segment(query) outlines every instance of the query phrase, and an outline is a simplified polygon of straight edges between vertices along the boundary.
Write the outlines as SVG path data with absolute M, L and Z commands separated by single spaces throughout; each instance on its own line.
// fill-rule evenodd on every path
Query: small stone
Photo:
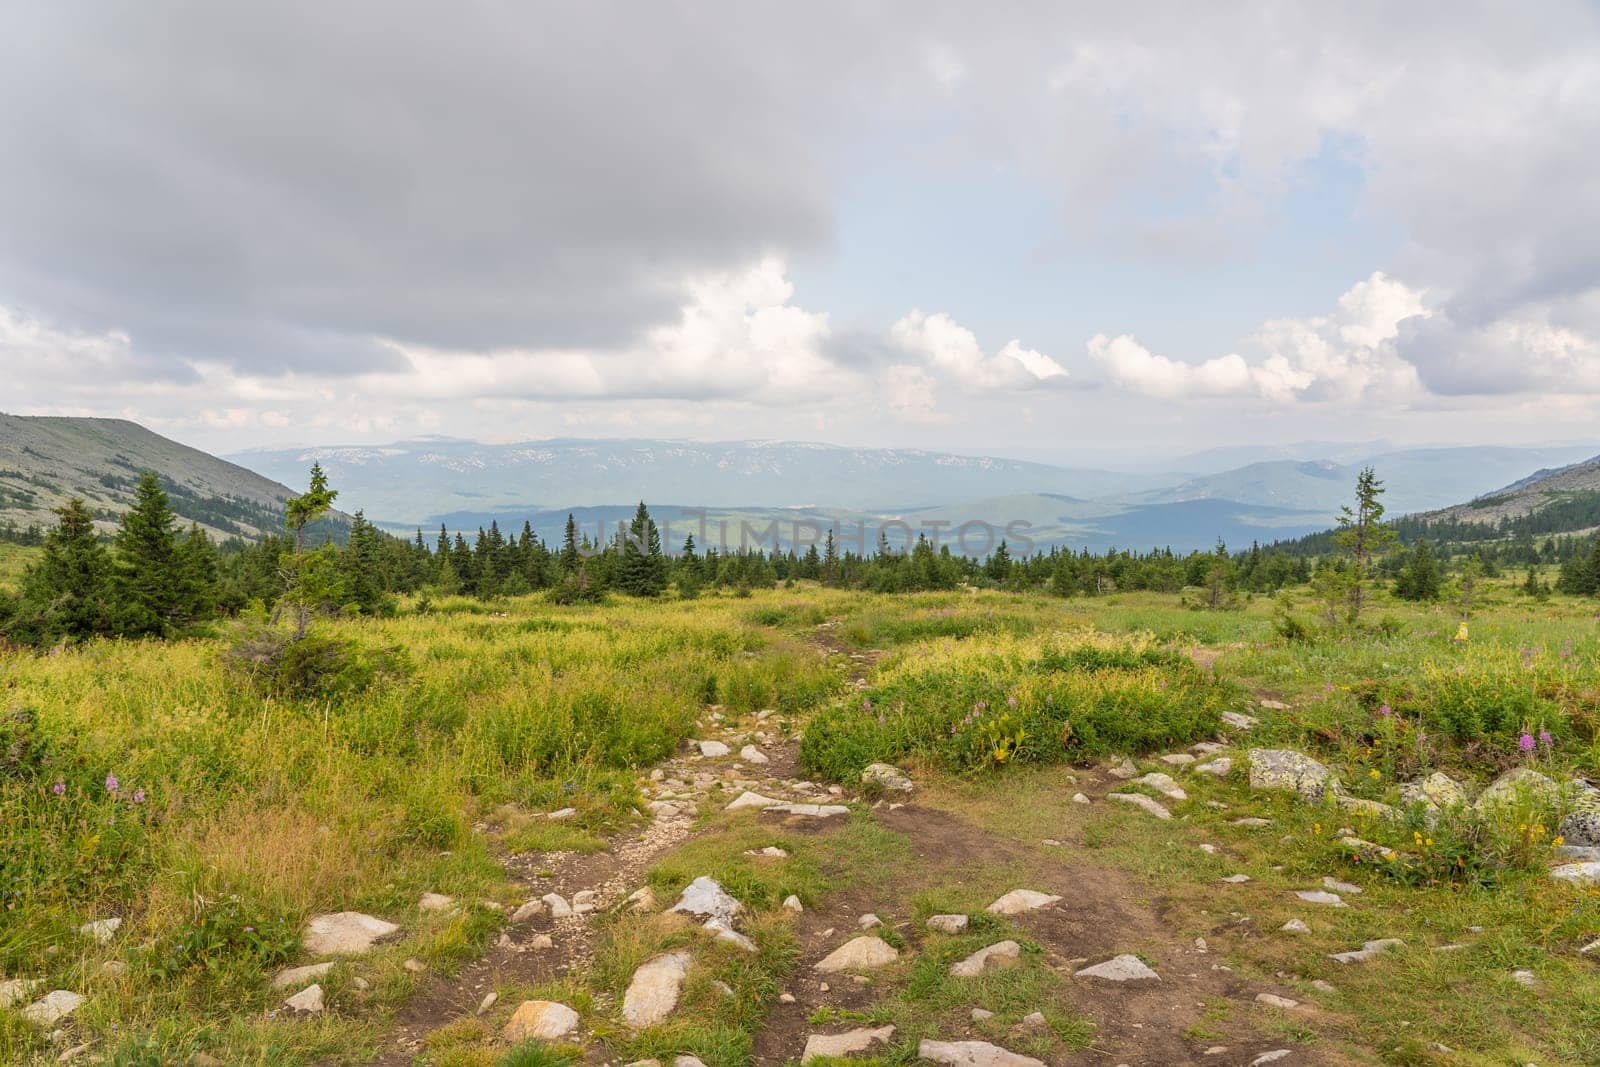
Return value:
M 554 893 L 548 893 L 541 899 L 549 910 L 551 917 L 555 919 L 560 919 L 573 917 L 575 913 L 570 903 L 561 895 Z
M 1292 1009 L 1299 1007 L 1299 1002 L 1292 999 L 1269 993 L 1258 993 L 1254 999 L 1259 1003 L 1282 1009 Z
M 1250 766 L 1249 785 L 1252 790 L 1292 791 L 1309 800 L 1320 800 L 1330 792 L 1338 793 L 1338 782 L 1332 771 L 1320 762 L 1294 750 L 1254 748 L 1248 751 Z
M 571 806 L 547 813 L 546 819 L 557 821 L 566 820 L 573 817 L 577 814 L 577 810 Z
M 423 973 L 426 969 L 426 964 L 419 960 L 414 958 L 408 958 L 402 964 L 403 968 L 410 973 L 417 974 Z
M 1172 766 L 1179 767 L 1185 766 L 1196 762 L 1196 756 L 1188 753 L 1176 753 L 1161 756 L 1160 761 Z
M 1047 1021 L 1042 1012 L 1035 1011 L 1023 1017 L 1019 1025 L 1023 1027 L 1034 1028 L 1041 1028 L 1047 1025 Z
M 636 890 L 625 899 L 625 903 L 634 911 L 646 912 L 654 910 L 657 905 L 657 901 L 653 891 L 648 885 Z
M 970 1015 L 973 1022 L 981 1022 L 989 1019 L 993 1017 L 994 1013 L 985 1009 L 979 1008 L 972 1008 Z
M 950 969 L 950 975 L 957 977 L 976 977 L 988 970 L 1009 966 L 1020 959 L 1020 945 L 1015 940 L 1007 940 L 986 947 L 973 953 L 965 959 L 954 964 Z
M 548 950 L 554 948 L 554 942 L 550 935 L 541 933 L 536 935 L 528 941 L 529 949 L 536 950 Z
M 1295 895 L 1303 901 L 1334 907 L 1342 908 L 1347 906 L 1338 894 L 1317 890 L 1297 891 Z
M 637 969 L 626 991 L 622 1007 L 623 1019 L 628 1026 L 636 1030 L 655 1025 L 665 1020 L 677 1006 L 683 983 L 692 961 L 692 955 L 684 950 L 655 957 Z
M 324 1009 L 324 990 L 320 984 L 313 984 L 288 998 L 283 1002 L 286 1007 L 298 1013 L 313 1014 L 320 1014 Z
M 1321 979 L 1316 979 L 1310 983 L 1313 988 L 1321 992 L 1331 994 L 1337 992 L 1336 988 L 1330 983 Z
M 1242 873 L 1238 873 L 1230 876 L 1223 877 L 1221 881 L 1234 884 L 1241 884 L 1250 882 L 1252 880 L 1250 876 Z
M 1138 772 L 1132 761 L 1125 758 L 1116 764 L 1108 768 L 1107 773 L 1112 777 L 1124 780 L 1132 779 L 1137 776 Z
M 1076 804 L 1088 805 L 1092 802 L 1089 797 L 1083 793 L 1079 792 L 1074 794 L 1071 799 L 1072 802 Z
M 101 973 L 109 977 L 123 977 L 128 971 L 128 966 L 124 961 L 118 960 L 105 960 L 101 966 Z
M 546 909 L 543 901 L 539 899 L 531 899 L 520 906 L 512 913 L 511 919 L 512 925 L 519 925 L 542 913 Z
M 556 1040 L 568 1037 L 576 1033 L 579 1022 L 578 1013 L 566 1005 L 550 1001 L 528 1000 L 519 1005 L 504 1028 L 504 1037 L 508 1042 L 517 1043 L 529 1040 Z
M 1042 1061 L 1015 1053 L 986 1042 L 976 1041 L 963 1041 L 947 1042 L 924 1039 L 919 1042 L 918 1053 L 919 1058 L 952 1067 L 1044 1067 Z
M 844 1058 L 867 1050 L 876 1044 L 889 1042 L 896 1030 L 892 1024 L 876 1028 L 864 1028 L 831 1035 L 815 1034 L 808 1037 L 801 1059 L 802 1064 L 817 1058 Z
M 280 970 L 272 979 L 271 986 L 275 989 L 302 987 L 307 983 L 323 978 L 336 966 L 332 961 L 319 963 Z
M 784 992 L 779 995 L 778 999 L 781 1003 L 788 1004 L 796 1003 L 796 998 L 792 993 Z
M 11 979 L 0 981 L 0 1009 L 9 1008 L 26 1000 L 33 990 L 44 983 L 38 979 Z
M 1005 915 L 1016 915 L 1041 908 L 1059 902 L 1062 897 L 1025 889 L 1017 889 L 1003 895 L 988 906 L 987 911 L 994 914 Z
M 782 903 L 782 907 L 786 910 L 797 913 L 802 913 L 804 910 L 803 905 L 797 895 L 789 895 Z
M 939 914 L 930 916 L 926 921 L 927 928 L 948 934 L 959 934 L 969 926 L 969 916 L 962 914 Z
M 669 910 L 693 915 L 718 922 L 722 925 L 731 927 L 735 918 L 743 909 L 743 905 L 712 878 L 702 875 L 690 883 L 683 891 L 678 902 Z
M 911 793 L 915 787 L 911 779 L 900 768 L 884 763 L 873 763 L 864 768 L 860 775 L 863 784 L 874 785 L 891 792 Z
M 740 751 L 740 758 L 747 762 L 759 765 L 764 765 L 769 763 L 769 758 L 757 748 L 753 745 L 745 745 Z
M 596 911 L 598 904 L 598 893 L 593 890 L 583 890 L 575 893 L 572 898 L 571 905 L 573 912 L 580 915 Z
M 1168 775 L 1162 772 L 1151 772 L 1133 780 L 1133 784 L 1144 785 L 1155 790 L 1170 799 L 1180 801 L 1188 799 L 1188 794 Z
M 1243 817 L 1243 818 L 1232 820 L 1231 825 L 1252 828 L 1260 828 L 1269 826 L 1273 824 L 1273 820 L 1259 817 Z
M 1559 866 L 1551 869 L 1550 878 L 1584 886 L 1600 884 L 1600 860 Z
M 1260 707 L 1269 710 L 1289 710 L 1292 705 L 1273 699 L 1262 699 L 1258 701 Z
M 362 913 L 348 911 L 315 916 L 308 923 L 302 935 L 302 947 L 314 955 L 362 955 L 370 952 L 376 942 L 399 931 L 399 925 Z
M 79 934 L 91 938 L 99 944 L 107 944 L 113 939 L 122 922 L 121 917 L 111 917 L 85 923 L 78 928 Z
M 821 973 L 835 973 L 877 969 L 894 962 L 899 956 L 898 950 L 875 935 L 865 935 L 854 938 L 835 950 L 815 965 L 814 969 Z
M 1212 775 L 1219 778 L 1226 777 L 1232 772 L 1233 760 L 1228 757 L 1220 757 L 1199 765 L 1194 768 L 1196 772 Z
M 1522 969 L 1512 971 L 1511 976 L 1513 980 L 1526 987 L 1534 987 L 1539 983 L 1533 971 Z
M 1277 1062 L 1286 1058 L 1292 1053 L 1290 1049 L 1278 1049 L 1263 1053 L 1251 1061 L 1250 1067 L 1263 1067 L 1267 1064 Z
M 1342 964 L 1350 964 L 1364 962 L 1380 954 L 1390 948 L 1403 946 L 1404 942 L 1400 939 L 1384 938 L 1365 942 L 1361 949 L 1344 952 L 1330 955 L 1329 958 Z
M 1216 855 L 1220 853 L 1220 849 L 1215 844 L 1209 843 L 1202 843 L 1197 846 L 1201 851 L 1211 855 Z
M 74 1013 L 87 999 L 81 995 L 69 990 L 58 989 L 52 991 L 22 1010 L 22 1016 L 29 1022 L 36 1026 L 45 1027 L 51 1026 Z
M 730 752 L 729 746 L 721 741 L 713 740 L 702 740 L 697 742 L 701 756 L 708 758 L 718 758 L 727 756 Z
M 1143 810 L 1159 819 L 1168 820 L 1172 818 L 1171 812 L 1154 799 L 1143 794 L 1125 793 L 1108 793 L 1105 799 L 1137 807 Z
M 476 1013 L 481 1016 L 491 1009 L 497 1002 L 499 998 L 498 992 L 494 991 L 490 991 L 481 999 Z
M 860 916 L 857 921 L 858 928 L 863 930 L 881 927 L 883 924 L 882 920 L 875 914 L 868 913 Z
M 1221 721 L 1226 725 L 1236 730 L 1249 730 L 1258 725 L 1258 720 L 1251 716 L 1233 711 L 1223 711 L 1220 716 Z
M 418 903 L 419 910 L 426 912 L 442 912 L 450 910 L 456 904 L 452 896 L 429 892 L 423 894 Z
M 1075 971 L 1076 977 L 1089 977 L 1118 982 L 1142 980 L 1159 980 L 1159 975 L 1136 956 L 1129 954 L 1121 954 L 1101 963 Z
M 1298 918 L 1293 918 L 1284 923 L 1279 929 L 1283 932 L 1302 934 L 1309 934 L 1311 931 L 1308 925 L 1302 920 Z
M 1322 880 L 1323 885 L 1326 889 L 1343 894 L 1359 895 L 1363 893 L 1363 889 L 1359 886 L 1339 880 L 1331 876 L 1324 876 Z

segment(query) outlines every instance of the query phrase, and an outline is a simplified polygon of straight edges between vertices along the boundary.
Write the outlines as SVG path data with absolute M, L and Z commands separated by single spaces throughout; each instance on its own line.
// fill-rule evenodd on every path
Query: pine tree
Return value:
M 1334 539 L 1350 558 L 1352 565 L 1348 575 L 1349 617 L 1352 623 L 1358 622 L 1364 605 L 1366 580 L 1371 561 L 1396 537 L 1394 530 L 1383 523 L 1384 508 L 1380 498 L 1384 491 L 1383 483 L 1376 479 L 1374 470 L 1371 466 L 1362 468 L 1358 476 L 1355 508 L 1345 504 L 1341 509 Z
M 177 543 L 174 560 L 174 568 L 178 593 L 177 603 L 178 607 L 177 622 L 190 623 L 213 617 L 217 612 L 220 598 L 219 561 L 217 550 L 210 538 L 197 524 L 191 524 L 189 530 Z
M 136 488 L 133 506 L 122 516 L 116 540 L 118 581 L 116 589 L 123 630 L 130 635 L 162 635 L 168 633 L 181 614 L 174 512 L 155 472 L 147 470 L 142 473 Z
M 283 581 L 284 594 L 280 599 L 273 619 L 285 606 L 294 610 L 296 620 L 295 635 L 297 640 L 304 637 L 309 627 L 312 609 L 333 595 L 333 572 L 326 552 L 305 553 L 305 529 L 312 523 L 327 514 L 338 494 L 328 486 L 327 479 L 319 464 L 314 462 L 309 475 L 309 486 L 306 493 L 290 498 L 286 505 L 286 523 L 294 538 L 294 552 L 284 560 Z
M 581 560 L 578 538 L 578 529 L 573 515 L 569 513 L 566 521 L 563 538 L 563 543 L 559 558 L 560 571 L 563 577 L 571 576 L 578 570 Z
M 825 584 L 831 585 L 837 583 L 839 568 L 839 558 L 833 530 L 831 526 L 827 532 L 822 567 L 822 579 Z
M 621 562 L 616 584 L 623 592 L 640 597 L 657 597 L 665 590 L 667 569 L 662 550 L 660 532 L 650 515 L 645 503 L 641 500 L 625 537 L 621 538 Z
M 7 636 L 39 645 L 63 636 L 77 638 L 114 634 L 117 620 L 113 608 L 114 562 L 95 534 L 92 515 L 81 500 L 74 498 L 57 510 L 58 524 L 44 537 L 41 558 L 24 573 L 18 610 Z
M 1396 580 L 1395 594 L 1403 599 L 1414 601 L 1437 601 L 1441 591 L 1442 579 L 1432 551 L 1426 540 L 1418 540 L 1414 546 L 1410 556 Z

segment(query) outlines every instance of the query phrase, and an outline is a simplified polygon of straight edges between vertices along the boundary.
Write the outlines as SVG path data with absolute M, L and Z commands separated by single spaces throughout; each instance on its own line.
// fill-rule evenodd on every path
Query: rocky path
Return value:
M 910 860 L 864 889 L 835 892 L 794 918 L 801 954 L 754 1040 L 754 1063 L 794 1063 L 811 1054 L 872 1053 L 894 1039 L 892 1025 L 820 1025 L 816 1018 L 871 1018 L 889 991 L 872 980 L 875 968 L 919 953 L 945 927 L 916 922 L 917 902 L 931 894 L 964 897 L 995 894 L 988 911 L 999 913 L 1038 950 L 1072 1010 L 1095 1025 L 1087 1047 L 1045 1054 L 1052 1063 L 1139 1067 L 1192 1063 L 1232 1067 L 1353 1063 L 1337 1052 L 1291 1042 L 1259 1029 L 1262 1010 L 1285 1017 L 1280 1030 L 1309 1028 L 1315 1013 L 1272 987 L 1239 978 L 1204 942 L 1177 931 L 1150 890 L 1064 841 L 1028 842 L 994 833 L 953 810 L 892 789 L 872 805 L 878 824 L 909 842 Z M 570 974 L 592 961 L 598 937 L 589 915 L 615 907 L 664 908 L 642 889 L 649 868 L 692 836 L 694 820 L 708 803 L 763 808 L 762 816 L 821 834 L 839 832 L 841 805 L 868 802 L 797 778 L 797 726 L 768 711 L 736 722 L 712 705 L 693 744 L 650 774 L 645 792 L 653 821 L 596 854 L 529 854 L 507 859 L 508 872 L 530 895 L 492 951 L 448 979 L 424 975 L 375 1064 L 393 1067 L 412 1064 L 428 1032 L 483 1009 L 486 997 L 505 985 L 538 983 Z M 924 1060 L 977 1067 L 1026 1067 L 1047 1062 L 1025 1053 L 1041 1013 L 1002 1030 L 982 1002 L 970 1005 L 970 1025 L 940 1027 L 941 1041 L 921 1043 Z M 655 959 L 638 978 L 622 1013 L 671 1012 L 691 952 Z M 513 1015 L 507 1034 L 579 1040 L 577 1015 L 560 1005 L 528 1001 Z M 845 658 L 850 685 L 864 689 L 877 655 L 848 649 L 826 622 L 814 634 L 820 654 Z M 1107 803 L 1127 795 L 1130 765 L 1083 773 L 1078 803 Z M 962 964 L 977 975 L 1016 956 L 1017 941 L 1001 938 Z M 714 904 L 694 915 L 727 938 L 740 940 L 732 912 L 720 916 Z M 1160 772 L 1139 781 L 1159 792 L 1182 787 Z M 1202 747 L 1173 761 L 1175 772 L 1211 755 Z M 722 888 L 704 878 L 690 889 L 718 900 Z M 598 1043 L 590 1043 L 586 1060 L 614 1063 Z M 892 931 L 899 950 L 873 933 L 878 924 Z M 693 1067 L 699 1061 L 684 1055 L 675 1067 Z M 945 918 L 959 930 L 966 916 Z M 1238 922 L 1224 911 L 1218 923 Z M 1218 1003 L 1238 1006 L 1219 1014 Z

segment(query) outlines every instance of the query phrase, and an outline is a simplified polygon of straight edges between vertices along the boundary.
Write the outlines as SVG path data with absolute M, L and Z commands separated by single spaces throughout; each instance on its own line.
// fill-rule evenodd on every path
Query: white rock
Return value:
M 839 805 L 792 803 L 778 803 L 763 808 L 762 811 L 817 818 L 825 818 L 848 814 L 850 810 L 847 805 Z
M 574 1035 L 578 1029 L 579 1019 L 578 1013 L 566 1005 L 554 1002 L 535 1000 L 521 1002 L 503 1029 L 507 1042 L 517 1043 L 529 1040 L 556 1040 Z
M 107 944 L 113 939 L 122 922 L 121 917 L 111 917 L 85 923 L 78 928 L 79 934 L 91 938 L 99 944 Z
M 1233 820 L 1230 825 L 1252 828 L 1259 828 L 1272 825 L 1273 820 L 1259 817 L 1245 817 Z
M 797 895 L 790 895 L 783 901 L 782 906 L 785 909 L 796 913 L 800 913 L 804 911 L 803 905 Z
M 1519 969 L 1513 971 L 1511 976 L 1513 980 L 1526 987 L 1535 987 L 1538 983 L 1536 975 L 1530 970 Z
M 1240 730 L 1249 730 L 1258 725 L 1258 720 L 1252 716 L 1230 711 L 1223 711 L 1220 716 L 1223 723 L 1228 726 Z
M 511 923 L 516 924 L 521 924 L 542 913 L 546 909 L 543 901 L 539 899 L 531 899 L 516 909 L 511 916 Z
M 1255 790 L 1292 791 L 1309 800 L 1320 800 L 1331 792 L 1339 793 L 1338 780 L 1327 766 L 1295 750 L 1254 748 L 1248 751 L 1250 763 L 1249 786 Z
M 730 749 L 728 745 L 723 742 L 715 740 L 701 740 L 697 742 L 701 756 L 708 758 L 719 758 L 729 755 Z
M 1220 849 L 1215 844 L 1209 843 L 1200 843 L 1197 847 L 1202 851 L 1212 855 L 1220 854 Z
M 376 942 L 399 931 L 398 925 L 364 913 L 347 911 L 315 916 L 308 923 L 302 935 L 302 948 L 315 955 L 362 955 L 370 952 Z
M 417 974 L 423 973 L 426 969 L 426 965 L 421 961 L 415 958 L 408 958 L 402 964 L 403 968 L 410 973 Z
M 476 1012 L 480 1016 L 484 1014 L 488 1011 L 498 1002 L 499 996 L 498 992 L 494 991 L 489 991 L 481 1000 Z
M 598 893 L 594 890 L 584 890 L 574 893 L 571 902 L 572 911 L 576 914 L 585 914 L 595 911 L 598 906 Z
M 896 1030 L 892 1024 L 876 1028 L 853 1030 L 838 1034 L 826 1035 L 809 1035 L 801 1059 L 802 1064 L 820 1057 L 842 1058 L 866 1051 L 875 1044 L 889 1042 Z
M 1012 1052 L 987 1042 L 977 1041 L 963 1041 L 947 1042 L 924 1039 L 919 1043 L 918 1054 L 920 1058 L 951 1067 L 1045 1067 L 1042 1061 Z
M 1551 878 L 1579 885 L 1589 885 L 1600 884 L 1600 860 L 1556 866 L 1549 873 Z
M 1096 965 L 1083 968 L 1075 972 L 1076 977 L 1092 977 L 1110 981 L 1121 982 L 1137 980 L 1159 980 L 1159 975 L 1136 956 L 1129 954 L 1122 954 Z
M 740 758 L 747 762 L 760 765 L 764 765 L 770 762 L 768 757 L 753 745 L 745 745 L 740 751 Z
M 767 846 L 760 849 L 756 849 L 746 850 L 745 854 L 751 856 L 762 858 L 780 859 L 787 858 L 790 854 L 784 849 L 774 846 Z
M 994 1013 L 985 1009 L 979 1008 L 973 1008 L 970 1014 L 972 1021 L 977 1022 L 981 1022 L 989 1019 L 993 1017 Z
M 557 919 L 570 918 L 576 914 L 570 903 L 561 895 L 554 893 L 550 893 L 543 896 L 542 901 L 549 911 L 552 918 Z
M 991 913 L 1002 915 L 1015 915 L 1031 911 L 1057 903 L 1064 898 L 1057 895 L 1051 895 L 1028 889 L 1017 889 L 1005 894 L 990 904 L 986 910 Z
M 36 988 L 43 984 L 40 979 L 12 979 L 0 982 L 0 1009 L 9 1008 L 26 1000 Z
M 644 886 L 630 894 L 625 900 L 632 910 L 643 912 L 654 910 L 657 903 L 653 890 L 648 886 Z
M 1289 710 L 1292 705 L 1273 699 L 1262 699 L 1258 701 L 1260 707 L 1269 710 Z
M 888 791 L 908 793 L 914 791 L 914 783 L 900 768 L 884 763 L 873 763 L 864 768 L 861 774 L 861 781 L 865 784 L 875 784 Z
M 717 940 L 732 944 L 745 951 L 753 953 L 758 951 L 758 946 L 749 938 L 730 927 L 720 925 L 714 919 L 705 923 L 705 928 L 714 931 Z
M 1209 741 L 1196 743 L 1190 747 L 1191 751 L 1201 755 L 1212 755 L 1225 750 L 1226 746 L 1218 743 Z
M 865 935 L 851 939 L 813 966 L 815 970 L 825 974 L 877 969 L 894 962 L 899 956 L 899 951 L 876 935 Z
M 1263 1053 L 1251 1061 L 1250 1067 L 1264 1067 L 1268 1064 L 1280 1061 L 1288 1057 L 1292 1051 L 1288 1049 L 1278 1049 Z
M 698 1057 L 690 1055 L 677 1055 L 673 1061 L 673 1067 L 707 1067 Z
M 1292 918 L 1283 924 L 1279 929 L 1283 932 L 1306 934 L 1311 932 L 1309 926 L 1302 920 L 1298 918 Z
M 710 876 L 699 876 L 684 889 L 678 901 L 670 910 L 693 915 L 718 922 L 726 926 L 731 926 L 735 918 L 743 909 L 743 905 Z
M 990 969 L 1008 966 L 1020 959 L 1020 945 L 1015 940 L 1005 940 L 976 951 L 950 968 L 951 975 L 957 977 L 976 977 Z
M 1250 876 L 1242 873 L 1238 873 L 1233 875 L 1227 876 L 1220 880 L 1226 883 L 1239 884 L 1249 883 L 1252 880 Z
M 1255 1000 L 1259 1003 L 1282 1009 L 1292 1009 L 1299 1007 L 1299 1002 L 1292 999 L 1269 993 L 1262 992 L 1256 995 Z
M 1362 949 L 1329 955 L 1329 958 L 1342 964 L 1346 964 L 1364 962 L 1368 960 L 1390 948 L 1402 946 L 1404 942 L 1399 939 L 1387 938 L 1364 942 Z
M 692 955 L 684 950 L 658 956 L 639 967 L 626 990 L 622 1008 L 623 1019 L 627 1025 L 636 1030 L 655 1025 L 665 1020 L 677 1006 L 683 982 L 692 961 Z
M 1088 805 L 1092 802 L 1089 797 L 1083 793 L 1079 792 L 1072 796 L 1071 801 L 1076 804 Z
M 939 914 L 930 916 L 925 923 L 930 929 L 949 934 L 956 934 L 965 930 L 969 924 L 969 916 L 962 914 Z
M 1230 757 L 1220 757 L 1194 767 L 1196 771 L 1218 777 L 1225 777 L 1232 773 L 1233 761 Z
M 1153 789 L 1170 799 L 1182 801 L 1188 799 L 1188 794 L 1177 783 L 1173 778 L 1162 772 L 1151 772 L 1133 780 L 1133 784 L 1141 784 Z
M 1296 892 L 1295 896 L 1304 901 L 1334 907 L 1342 908 L 1347 906 L 1341 897 L 1337 894 L 1320 890 L 1305 890 Z
M 73 991 L 59 989 L 52 991 L 22 1010 L 23 1017 L 29 1022 L 40 1027 L 48 1027 L 72 1014 L 86 1001 L 85 997 Z
M 303 987 L 305 983 L 315 981 L 324 977 L 336 966 L 333 961 L 312 964 L 280 970 L 271 980 L 271 988 L 278 989 L 297 987 Z
M 1172 766 L 1179 767 L 1185 766 L 1196 762 L 1197 757 L 1188 753 L 1176 753 L 1161 756 L 1160 761 Z
M 858 928 L 865 930 L 880 927 L 884 924 L 876 914 L 868 913 L 859 916 L 857 922 Z
M 1329 890 L 1344 894 L 1359 895 L 1363 893 L 1362 887 L 1346 882 L 1341 881 L 1331 876 L 1325 876 L 1322 880 L 1324 887 Z
M 1107 774 L 1113 777 L 1124 780 L 1135 778 L 1138 772 L 1132 761 L 1125 758 L 1107 769 Z
M 283 1003 L 288 1008 L 298 1013 L 315 1014 L 321 1013 L 324 1009 L 324 990 L 320 984 L 313 984 L 286 999 Z
M 426 912 L 441 912 L 450 910 L 456 904 L 452 896 L 429 892 L 423 894 L 418 903 L 419 909 Z
M 1169 810 L 1152 798 L 1143 794 L 1125 793 L 1108 793 L 1105 799 L 1137 807 L 1162 820 L 1170 820 L 1172 816 Z
M 577 814 L 577 809 L 570 807 L 566 807 L 547 814 L 546 818 L 550 820 L 560 821 L 572 818 Z

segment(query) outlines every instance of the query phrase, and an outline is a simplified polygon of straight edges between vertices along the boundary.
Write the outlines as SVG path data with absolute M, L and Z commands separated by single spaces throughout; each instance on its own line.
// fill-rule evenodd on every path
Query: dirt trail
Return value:
M 1195 1064 L 1244 1067 L 1277 1050 L 1290 1050 L 1272 1062 L 1285 1067 L 1338 1067 L 1353 1062 L 1333 1049 L 1301 1045 L 1256 1030 L 1250 1003 L 1258 993 L 1281 990 L 1241 980 L 1205 947 L 1168 922 L 1161 898 L 1120 871 L 1097 865 L 1083 850 L 1027 844 L 986 830 L 956 812 L 918 804 L 880 802 L 873 809 L 883 825 L 908 839 L 914 860 L 871 892 L 836 892 L 800 917 L 796 930 L 803 953 L 785 987 L 795 1002 L 775 1003 L 755 1041 L 753 1063 L 780 1064 L 798 1059 L 818 1008 L 869 1009 L 882 994 L 846 979 L 824 984 L 811 968 L 868 911 L 897 928 L 914 954 L 923 934 L 909 921 L 918 893 L 959 888 L 998 868 L 1028 868 L 1035 889 L 1063 896 L 1061 903 L 1018 917 L 1018 924 L 1044 951 L 1047 964 L 1065 976 L 1071 1005 L 1097 1026 L 1090 1047 L 1057 1057 L 1054 1064 L 1143 1067 Z M 691 836 L 695 801 L 712 782 L 773 791 L 791 788 L 797 773 L 798 740 L 774 730 L 752 739 L 771 762 L 758 766 L 739 761 L 738 742 L 747 735 L 713 714 L 702 737 L 727 737 L 729 755 L 704 759 L 696 748 L 662 765 L 650 792 L 682 810 L 658 810 L 656 821 L 592 855 L 537 853 L 508 858 L 507 869 L 531 897 L 596 890 L 603 910 L 641 886 L 650 865 Z M 374 1065 L 408 1067 L 429 1031 L 475 1011 L 485 994 L 503 984 L 558 978 L 592 959 L 597 935 L 587 918 L 554 921 L 546 914 L 510 929 L 497 947 L 450 978 L 427 976 L 398 1014 L 395 1029 Z M 1124 952 L 1138 953 L 1156 966 L 1161 981 L 1115 983 L 1071 977 L 1076 969 Z M 819 625 L 811 640 L 829 657 L 846 657 L 850 685 L 864 689 L 880 653 L 849 648 L 831 622 Z M 1006 1037 L 980 1033 L 975 1023 L 970 1033 L 943 1033 L 946 1040 L 980 1039 L 1004 1045 Z M 1084 790 L 1099 796 L 1121 783 L 1084 776 Z M 1304 1029 L 1314 1025 L 1316 1014 L 1302 1007 L 1286 1020 Z M 529 946 L 541 933 L 552 938 L 555 947 L 536 951 Z M 838 828 L 805 819 L 806 831 L 827 834 Z M 1223 1000 L 1234 1005 L 1226 1014 L 1208 1010 Z

